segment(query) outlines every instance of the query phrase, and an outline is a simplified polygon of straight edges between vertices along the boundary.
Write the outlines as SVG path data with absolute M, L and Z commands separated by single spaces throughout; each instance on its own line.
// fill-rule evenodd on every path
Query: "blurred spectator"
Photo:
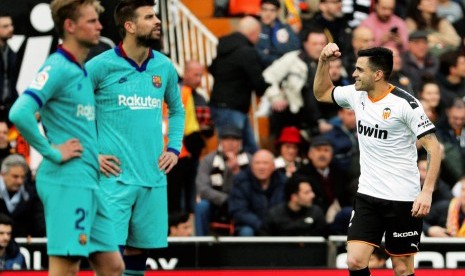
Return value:
M 438 0 L 437 15 L 438 17 L 447 19 L 450 23 L 454 23 L 460 19 L 463 18 L 463 9 L 461 5 L 457 2 L 453 0 Z M 462 1 L 462 5 L 464 4 Z
M 261 7 L 260 17 L 261 25 L 261 31 L 259 40 L 256 46 L 263 68 L 267 67 L 274 61 L 286 53 L 292 51 L 300 49 L 300 42 L 297 35 L 289 25 L 281 22 L 278 18 L 278 13 L 280 8 L 280 4 L 279 0 L 261 0 Z
M 348 24 L 347 20 L 342 11 L 342 0 L 321 0 L 319 4 L 319 12 L 314 15 L 314 17 L 307 21 L 304 21 L 304 29 L 318 27 L 324 30 L 329 42 L 333 42 L 341 46 L 339 47 L 344 47 L 350 39 L 351 35 L 351 30 Z
M 252 153 L 258 149 L 253 132 L 248 116 L 251 102 L 251 95 L 253 90 L 259 96 L 263 95 L 268 85 L 263 78 L 258 53 L 253 46 L 259 41 L 260 27 L 260 23 L 252 17 L 247 16 L 239 20 L 238 31 L 226 36 L 220 38 L 217 50 L 218 55 L 213 61 L 209 69 L 215 80 L 210 100 L 211 114 L 219 135 L 227 125 L 232 125 L 237 127 L 242 131 L 244 151 Z
M 9 14 L 0 11 L 0 49 L 1 53 L 0 58 L 0 87 L 1 91 L 0 96 L 0 120 L 4 121 L 8 121 L 8 113 L 12 105 L 19 95 L 16 89 L 16 85 L 18 74 L 16 57 L 16 53 L 8 46 L 7 41 L 13 37 L 14 28 L 12 18 Z
M 425 111 L 425 113 L 428 117 L 435 125 L 439 122 L 444 120 L 445 115 L 445 111 L 444 104 L 441 99 L 440 89 L 438 85 L 435 81 L 433 76 L 427 75 L 422 76 L 422 84 L 417 94 L 417 97 L 420 101 Z
M 201 135 L 200 128 L 197 118 L 193 94 L 193 91 L 201 84 L 202 68 L 197 61 L 190 61 L 185 64 L 184 77 L 180 85 L 181 98 L 185 111 L 185 124 L 183 140 L 183 145 L 180 152 L 178 162 L 167 175 L 168 189 L 168 208 L 169 212 L 182 211 L 193 214 L 194 210 L 196 192 L 195 191 L 195 177 L 199 158 L 202 151 L 205 146 L 205 143 Z M 165 136 L 165 141 L 168 141 L 168 128 L 169 112 L 168 107 L 165 103 L 163 107 L 164 127 L 163 132 Z
M 460 38 L 451 23 L 446 19 L 438 17 L 437 12 L 438 0 L 410 0 L 407 12 L 407 17 L 405 20 L 410 33 L 420 30 L 427 32 L 427 37 L 428 47 L 431 54 L 438 56 L 444 52 L 449 50 L 453 50 L 460 46 Z
M 228 126 L 219 136 L 219 144 L 217 150 L 205 156 L 200 162 L 197 173 L 196 180 L 196 186 L 200 199 L 195 208 L 195 232 L 197 236 L 203 236 L 208 235 L 210 222 L 215 221 L 227 223 L 231 220 L 228 211 L 228 199 L 233 183 L 233 177 L 250 166 L 251 155 L 242 151 L 242 134 L 240 130 L 232 126 Z
M 382 268 L 386 268 L 386 262 L 389 258 L 389 256 L 386 251 L 384 247 L 380 246 L 381 247 L 375 247 L 375 248 L 370 258 L 368 266 L 371 270 L 372 268 L 374 269 L 378 268 L 378 269 Z
M 31 184 L 26 182 L 26 177 L 29 169 L 25 160 L 21 155 L 13 154 L 4 159 L 1 166 L 0 191 L 0 213 L 7 215 L 13 220 L 13 237 L 25 237 L 30 236 L 37 237 L 41 237 L 45 236 L 45 223 L 43 206 L 35 191 L 35 187 Z
M 385 47 L 389 46 L 397 48 L 399 52 L 403 52 L 407 50 L 408 38 L 408 30 L 405 21 L 401 18 L 394 14 L 395 4 L 396 6 L 396 0 L 374 0 L 374 11 L 369 14 L 368 18 L 361 22 L 360 26 L 364 26 L 369 28 L 373 31 L 374 37 L 374 46 Z
M 266 214 L 272 207 L 284 202 L 284 188 L 287 178 L 280 171 L 275 171 L 273 154 L 267 150 L 261 149 L 254 154 L 250 168 L 240 173 L 234 178 L 234 182 L 229 199 L 229 211 L 234 221 L 235 227 L 235 234 L 241 236 L 252 236 L 256 235 L 260 228 L 263 220 Z
M 355 70 L 355 65 L 357 60 L 358 52 L 359 50 L 374 47 L 374 35 L 372 30 L 367 27 L 359 26 L 352 31 L 351 47 L 344 53 L 342 53 L 343 65 L 347 72 L 350 83 L 354 83 L 355 81 L 352 75 Z
M 413 89 L 412 83 L 409 78 L 402 73 L 402 62 L 401 55 L 397 47 L 390 45 L 392 46 L 386 46 L 386 48 L 389 48 L 393 53 L 393 66 L 391 75 L 389 81 L 391 84 L 402 89 L 415 96 L 415 93 Z
M 324 211 L 318 206 L 312 204 L 315 197 L 310 181 L 303 176 L 291 177 L 287 182 L 284 190 L 285 202 L 271 208 L 263 220 L 259 233 L 263 236 L 328 236 L 328 228 L 325 219 Z
M 7 122 L 5 121 L 0 120 L 0 164 L 6 157 L 14 152 L 14 150 L 11 146 L 8 137 L 9 132 L 9 128 Z
M 12 235 L 13 227 L 13 223 L 11 219 L 7 216 L 0 213 L 0 270 L 23 270 L 27 269 L 25 260 L 24 256 L 20 252 L 18 244 L 14 240 Z
M 341 123 L 340 125 L 336 125 L 332 130 L 324 134 L 324 135 L 330 142 L 333 148 L 333 156 L 332 163 L 337 169 L 342 171 L 347 175 L 349 180 L 357 178 L 360 174 L 360 166 L 359 161 L 360 155 L 357 134 L 357 125 L 354 111 L 344 108 L 340 108 L 338 112 L 338 117 Z
M 302 29 L 302 20 L 308 19 L 312 17 L 315 12 L 317 11 L 316 7 L 319 0 L 279 0 L 281 4 L 282 8 L 279 16 L 282 22 L 289 24 L 296 34 L 300 33 Z
M 308 154 L 309 163 L 303 166 L 296 174 L 298 175 L 302 175 L 308 178 L 316 195 L 314 203 L 322 208 L 326 215 L 326 220 L 328 223 L 332 223 L 337 213 L 345 206 L 351 206 L 352 202 L 350 202 L 348 190 L 350 181 L 344 173 L 333 165 L 331 164 L 333 157 L 333 148 L 329 139 L 323 136 L 317 136 L 312 138 Z
M 416 95 L 420 88 L 422 81 L 422 75 L 435 75 L 438 69 L 439 65 L 438 58 L 434 56 L 429 52 L 427 39 L 428 39 L 426 31 L 413 31 L 409 36 L 408 50 L 403 54 L 402 59 L 403 62 L 402 67 L 402 73 L 409 78 L 412 83 L 413 89 Z
M 437 136 L 439 141 L 443 144 L 445 157 L 441 164 L 441 170 L 440 177 L 450 185 L 450 186 L 457 182 L 462 175 L 464 175 L 465 155 L 465 104 L 463 100 L 457 97 L 453 102 L 452 106 L 446 109 L 446 118 L 437 124 Z
M 192 236 L 192 226 L 190 222 L 189 221 L 190 216 L 189 213 L 183 212 L 174 212 L 169 214 L 169 237 L 188 237 Z
M 229 0 L 214 0 L 214 16 L 217 17 L 223 17 L 228 15 L 228 10 Z
M 269 66 L 263 73 L 266 81 L 272 85 L 267 89 L 264 97 L 270 100 L 273 109 L 270 119 L 270 131 L 273 137 L 277 137 L 281 132 L 282 128 L 289 126 L 295 126 L 311 134 L 319 131 L 318 119 L 322 116 L 313 94 L 313 81 L 317 66 L 319 56 L 323 48 L 327 43 L 327 39 L 322 29 L 314 29 L 305 30 L 304 39 L 302 43 L 302 50 L 290 52 L 286 54 Z
M 205 69 L 203 65 L 199 62 L 195 60 L 191 60 L 185 64 L 184 74 L 182 79 L 183 89 L 190 89 L 194 102 L 197 121 L 199 125 L 201 135 L 205 138 L 209 138 L 213 136 L 214 132 L 214 126 L 211 117 L 210 107 L 208 106 L 208 102 L 206 92 L 201 88 L 202 82 L 202 78 Z
M 438 178 L 435 185 L 434 190 L 432 197 L 432 205 L 436 203 L 444 200 L 448 200 L 452 199 L 451 187 L 440 178 Z M 428 163 L 427 156 L 426 154 L 419 154 L 417 163 L 419 171 L 420 177 L 420 184 L 422 188 L 426 177 Z
M 455 197 L 450 200 L 445 200 L 432 205 L 430 213 L 424 218 L 423 229 L 424 234 L 430 237 L 465 237 L 465 182 L 462 182 L 460 197 Z
M 465 53 L 461 53 L 457 51 L 453 51 L 449 52 L 446 52 L 440 56 L 440 61 L 439 70 L 437 75 L 437 82 L 440 88 L 441 95 L 441 99 L 445 104 L 446 106 L 450 106 L 455 98 L 465 98 Z
M 276 144 L 279 151 L 278 156 L 274 161 L 275 169 L 282 171 L 289 179 L 302 165 L 302 159 L 300 155 L 300 151 L 302 142 L 301 136 L 299 130 L 295 127 L 285 127 L 282 131 L 280 137 L 276 140 Z

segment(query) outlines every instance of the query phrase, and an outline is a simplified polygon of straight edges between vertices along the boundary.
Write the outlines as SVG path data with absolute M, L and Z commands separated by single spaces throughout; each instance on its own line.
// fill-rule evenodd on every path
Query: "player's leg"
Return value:
M 89 246 L 88 239 L 91 227 L 91 221 L 92 211 L 91 207 L 92 195 L 92 189 L 87 189 L 79 187 L 58 185 L 38 180 L 37 183 L 37 191 L 44 205 L 44 211 L 46 220 L 47 242 L 47 252 L 50 257 L 49 266 L 49 275 L 76 275 L 79 270 L 79 257 L 87 257 L 89 253 Z
M 49 259 L 49 276 L 73 276 L 77 275 L 79 271 L 80 261 L 78 258 L 69 258 L 57 256 L 50 256 Z
M 347 238 L 347 264 L 351 276 L 369 276 L 370 272 L 368 266 L 370 257 L 375 247 L 380 245 L 384 231 L 382 211 L 383 213 L 382 207 L 387 204 L 385 201 L 362 194 L 357 194 L 355 198 L 352 214 L 349 224 Z
M 411 210 L 413 202 L 401 202 L 397 201 L 393 203 L 393 209 L 394 217 L 387 219 L 387 226 L 385 238 L 386 242 L 386 250 L 391 256 L 394 271 L 396 275 L 413 275 L 414 271 L 414 255 L 418 252 L 418 248 L 422 231 L 422 219 L 418 218 L 412 217 Z
M 404 256 L 391 256 L 391 258 L 394 270 L 396 276 L 406 276 L 414 275 L 414 255 L 408 255 Z
M 93 220 L 90 237 L 90 252 L 89 261 L 91 265 L 96 272 L 97 276 L 121 276 L 124 270 L 124 264 L 116 240 L 114 229 L 114 223 L 108 206 L 102 197 L 101 190 L 95 188 L 94 193 L 95 197 L 93 202 L 96 209 L 95 216 Z
M 139 187 L 136 201 L 133 207 L 133 211 L 130 223 L 128 237 L 123 257 L 125 262 L 126 268 L 125 272 L 129 275 L 143 275 L 146 268 L 147 252 L 151 249 L 167 247 L 168 225 L 167 196 L 166 177 L 160 180 L 162 187 Z

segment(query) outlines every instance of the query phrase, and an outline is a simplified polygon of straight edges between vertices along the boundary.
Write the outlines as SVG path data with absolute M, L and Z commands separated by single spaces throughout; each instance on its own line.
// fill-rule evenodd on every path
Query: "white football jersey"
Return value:
M 434 125 L 428 118 L 418 100 L 404 90 L 391 86 L 381 98 L 371 99 L 366 91 L 356 91 L 354 85 L 335 87 L 332 93 L 333 101 L 341 107 L 355 110 L 357 125 L 357 132 L 360 150 L 360 161 L 361 171 L 358 192 L 378 198 L 400 201 L 413 201 L 420 192 L 420 186 L 419 173 L 417 165 L 417 157 L 416 140 L 427 134 L 435 131 Z

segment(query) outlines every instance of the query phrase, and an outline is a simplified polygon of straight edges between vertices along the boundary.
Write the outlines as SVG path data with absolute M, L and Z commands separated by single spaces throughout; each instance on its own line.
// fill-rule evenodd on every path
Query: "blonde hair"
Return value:
M 60 38 L 64 38 L 64 22 L 66 19 L 70 19 L 76 22 L 80 16 L 80 7 L 88 5 L 92 5 L 99 14 L 103 12 L 104 9 L 99 0 L 53 0 L 50 5 L 53 22 L 54 20 L 55 28 Z

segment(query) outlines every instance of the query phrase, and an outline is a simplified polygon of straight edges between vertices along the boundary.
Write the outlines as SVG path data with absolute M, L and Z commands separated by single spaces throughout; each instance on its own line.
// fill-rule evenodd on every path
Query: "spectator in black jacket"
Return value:
M 257 149 L 257 146 L 247 114 L 250 108 L 252 90 L 260 97 L 268 86 L 262 75 L 262 69 L 257 52 L 254 47 L 258 41 L 261 28 L 259 22 L 254 17 L 246 16 L 240 20 L 238 27 L 238 31 L 226 36 L 220 38 L 217 50 L 217 56 L 213 61 L 209 69 L 210 72 L 215 79 L 210 99 L 211 113 L 214 123 L 220 136 L 225 126 L 232 125 L 242 130 L 244 150 L 250 153 L 254 153 Z
M 260 229 L 260 234 L 264 236 L 326 236 L 328 231 L 323 210 L 319 206 L 313 205 L 313 200 L 315 195 L 308 179 L 301 176 L 297 176 L 289 179 L 286 184 L 284 191 L 286 202 L 271 208 L 264 219 Z
M 20 155 L 14 154 L 5 158 L 1 166 L 0 189 L 0 213 L 7 215 L 13 220 L 13 237 L 26 237 L 28 236 L 41 237 L 45 236 L 45 223 L 42 203 L 38 197 L 33 185 L 26 182 L 26 177 L 29 169 L 25 159 Z
M 234 221 L 236 234 L 240 236 L 254 236 L 259 230 L 263 219 L 270 208 L 284 202 L 284 188 L 287 177 L 282 173 L 275 170 L 273 154 L 267 150 L 259 150 L 253 155 L 251 168 L 240 172 L 234 179 L 234 183 L 229 198 L 229 211 Z

